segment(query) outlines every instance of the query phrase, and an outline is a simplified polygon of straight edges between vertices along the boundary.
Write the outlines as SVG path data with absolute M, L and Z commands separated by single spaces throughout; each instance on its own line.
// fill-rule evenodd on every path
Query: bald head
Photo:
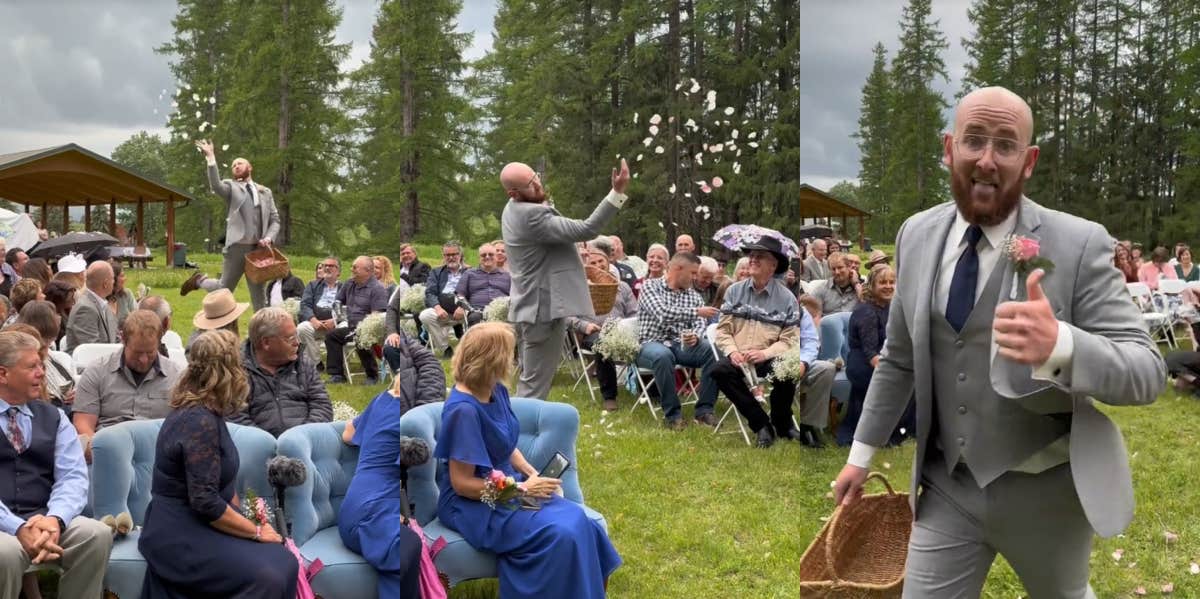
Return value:
M 242 157 L 238 157 L 233 160 L 230 166 L 234 179 L 240 181 L 248 179 L 251 177 L 252 167 L 249 161 Z
M 696 247 L 692 236 L 685 234 L 683 234 L 678 236 L 675 242 L 675 249 L 676 253 L 683 252 L 695 252 Z
M 529 166 L 523 163 L 513 162 L 504 166 L 500 175 L 501 184 L 509 197 L 515 200 L 524 201 L 540 202 L 545 199 L 544 191 L 537 173 Z
M 97 261 L 88 266 L 86 270 L 85 281 L 87 288 L 94 292 L 101 297 L 107 297 L 111 295 L 115 279 L 113 270 L 109 262 L 105 261 Z
M 996 86 L 981 88 L 970 92 L 961 99 L 955 111 L 955 136 L 960 135 L 973 120 L 1004 121 L 1011 125 L 1013 138 L 1027 144 L 1032 143 L 1033 127 L 1033 118 L 1032 111 L 1027 102 L 1017 94 L 1003 87 Z

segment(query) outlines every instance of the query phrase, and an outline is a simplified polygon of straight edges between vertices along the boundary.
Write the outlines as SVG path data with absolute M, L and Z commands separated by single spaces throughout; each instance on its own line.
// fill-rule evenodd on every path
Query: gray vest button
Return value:
M 960 415 L 962 414 L 966 414 L 967 413 L 967 409 L 964 405 L 960 405 L 957 410 Z
M 957 375 L 957 379 L 960 383 L 966 380 L 966 374 L 961 372 Z

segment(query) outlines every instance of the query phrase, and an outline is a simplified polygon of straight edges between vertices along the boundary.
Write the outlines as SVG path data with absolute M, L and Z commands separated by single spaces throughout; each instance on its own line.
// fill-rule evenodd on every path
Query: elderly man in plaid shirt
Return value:
M 716 308 L 708 307 L 701 296 L 692 286 L 701 261 L 691 252 L 681 252 L 672 257 L 664 277 L 646 281 L 641 292 L 639 318 L 640 329 L 639 340 L 642 346 L 636 361 L 638 366 L 653 370 L 667 427 L 677 431 L 685 427 L 675 384 L 675 365 L 701 368 L 701 385 L 698 402 L 695 408 L 695 421 L 713 427 L 717 421 L 713 413 L 718 390 L 710 374 L 715 362 L 713 350 L 703 335 L 706 320 L 716 314 Z

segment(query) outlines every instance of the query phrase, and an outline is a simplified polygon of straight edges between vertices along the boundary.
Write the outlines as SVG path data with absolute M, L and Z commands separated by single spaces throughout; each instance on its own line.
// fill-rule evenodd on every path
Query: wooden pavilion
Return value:
M 871 214 L 858 208 L 845 203 L 823 191 L 802 182 L 800 186 L 799 201 L 799 215 L 801 219 L 812 219 L 819 223 L 823 218 L 826 224 L 832 228 L 832 218 L 840 218 L 844 228 L 848 225 L 851 218 L 858 218 L 859 247 L 865 247 L 864 241 L 865 235 L 865 219 L 870 218 Z

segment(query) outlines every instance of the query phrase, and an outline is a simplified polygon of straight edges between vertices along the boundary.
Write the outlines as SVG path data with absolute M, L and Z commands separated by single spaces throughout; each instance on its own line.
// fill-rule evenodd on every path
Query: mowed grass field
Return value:
M 810 450 L 782 442 L 765 451 L 748 447 L 739 435 L 714 435 L 711 429 L 693 425 L 683 432 L 666 432 L 644 407 L 630 413 L 633 397 L 623 390 L 619 398 L 622 408 L 616 416 L 605 416 L 583 387 L 572 391 L 573 380 L 565 368 L 561 369 L 550 399 L 575 405 L 581 418 L 577 465 L 587 504 L 606 515 L 612 539 L 625 561 L 609 582 L 612 598 L 764 598 L 801 596 L 797 585 L 799 558 L 832 510 L 829 486 L 846 459 L 845 449 Z M 1200 576 L 1190 573 L 1191 563 L 1200 562 L 1200 494 L 1195 467 L 1200 461 L 1200 402 L 1169 389 L 1151 407 L 1105 408 L 1124 432 L 1130 453 L 1138 504 L 1134 524 L 1119 538 L 1097 539 L 1092 556 L 1092 584 L 1100 598 L 1135 597 L 1139 587 L 1151 596 L 1160 596 L 1164 584 L 1172 584 L 1174 597 L 1200 597 Z M 160 258 L 151 270 L 127 270 L 129 287 L 144 283 L 170 300 L 175 315 L 173 328 L 186 339 L 203 293 L 180 296 L 177 288 L 191 271 L 164 269 Z M 879 453 L 875 465 L 900 489 L 909 486 L 912 443 Z M 1021 597 L 1025 593 L 1012 571 L 998 558 L 985 588 L 984 597 Z M 330 385 L 330 396 L 361 409 L 383 388 L 358 385 Z M 494 582 L 482 581 L 458 586 L 451 595 L 455 599 L 496 597 Z M 305 281 L 311 280 L 318 257 L 292 257 L 293 271 Z M 210 276 L 218 274 L 220 255 L 191 255 Z M 423 261 L 440 264 L 439 247 L 419 247 Z M 235 292 L 240 301 L 250 301 L 244 282 Z M 350 257 L 343 257 L 343 277 L 348 276 Z M 467 249 L 468 261 L 476 263 L 475 250 Z M 244 336 L 249 312 L 240 322 Z M 718 405 L 719 414 L 728 404 L 723 398 Z

